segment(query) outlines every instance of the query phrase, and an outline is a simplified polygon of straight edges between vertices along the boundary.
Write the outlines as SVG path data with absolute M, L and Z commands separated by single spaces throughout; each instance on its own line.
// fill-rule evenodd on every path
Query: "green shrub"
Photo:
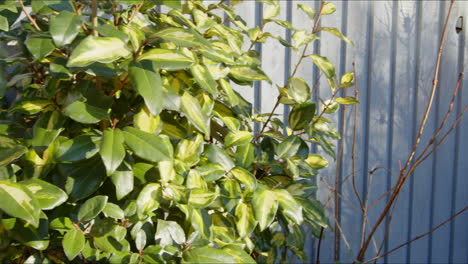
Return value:
M 18 263 L 33 262 L 103 261 L 115 263 L 192 262 L 226 263 L 243 262 L 269 262 L 294 255 L 304 260 L 305 229 L 310 228 L 316 236 L 328 226 L 322 206 L 315 198 L 317 170 L 328 165 L 327 159 L 317 154 L 310 154 L 310 143 L 320 146 L 329 156 L 334 156 L 334 147 L 328 140 L 340 138 L 325 115 L 337 111 L 336 104 L 357 103 L 353 98 L 335 98 L 339 89 L 352 86 L 353 74 L 347 73 L 339 82 L 333 65 L 324 57 L 304 53 L 319 31 L 328 31 L 349 42 L 337 29 L 315 27 L 309 30 L 297 30 L 288 22 L 275 19 L 280 10 L 277 1 L 264 1 L 264 18 L 260 26 L 250 29 L 225 1 L 207 6 L 200 1 L 143 0 L 121 1 L 76 0 L 72 1 L 3 1 L 0 6 L 1 50 L 0 94 L 3 104 L 0 127 L 0 258 Z M 230 84 L 251 86 L 254 81 L 271 81 L 262 70 L 259 54 L 253 49 L 255 42 L 278 41 L 302 55 L 287 84 L 278 84 L 280 94 L 277 105 L 286 104 L 292 108 L 286 125 L 272 113 L 258 114 L 251 106 Z M 312 59 L 327 79 L 334 96 L 319 107 L 311 99 L 311 89 L 305 80 L 293 76 L 302 59 Z M 333 4 L 325 2 L 317 13 L 305 5 L 298 5 L 314 22 L 335 11 Z M 262 30 L 268 22 L 292 30 L 292 43 Z M 253 122 L 261 123 L 262 130 L 253 134 Z M 167 13 L 157 12 L 156 5 L 166 5 Z M 22 12 L 31 14 L 14 24 Z M 232 28 L 223 25 L 227 21 L 231 22 Z M 228 17 L 225 22 L 219 14 Z

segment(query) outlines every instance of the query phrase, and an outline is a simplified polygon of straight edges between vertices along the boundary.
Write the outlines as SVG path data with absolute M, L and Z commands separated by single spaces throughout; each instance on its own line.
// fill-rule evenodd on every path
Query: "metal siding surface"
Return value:
M 376 201 L 395 181 L 398 175 L 399 162 L 404 162 L 411 150 L 430 92 L 440 33 L 448 8 L 448 1 L 333 1 L 337 7 L 337 13 L 324 17 L 320 24 L 338 28 L 354 41 L 355 46 L 343 46 L 341 41 L 327 33 L 320 34 L 321 39 L 308 47 L 307 54 L 316 53 L 327 57 L 334 63 L 339 74 L 353 70 L 352 63 L 356 63 L 357 80 L 359 91 L 358 119 L 356 141 L 356 184 L 360 195 L 370 190 L 369 203 Z M 450 136 L 436 155 L 428 158 L 410 177 L 396 205 L 388 236 L 388 242 L 383 244 L 381 254 L 429 230 L 466 206 L 468 199 L 468 137 L 466 133 L 468 118 L 464 118 L 456 134 Z M 468 2 L 459 1 L 456 5 L 448 32 L 445 52 L 441 70 L 438 96 L 429 117 L 420 145 L 424 147 L 438 127 L 448 106 L 455 83 L 458 70 L 465 69 L 468 60 L 467 29 Z M 416 263 L 439 262 L 468 263 L 468 214 L 465 213 L 452 223 L 379 260 L 378 263 Z M 359 249 L 361 218 L 358 200 L 354 192 L 351 178 L 352 166 L 353 106 L 346 109 L 343 145 L 344 150 L 340 173 L 341 181 L 340 221 L 347 243 L 341 238 L 339 253 L 341 262 L 350 263 Z M 256 49 L 261 51 L 264 69 L 273 80 L 273 85 L 263 82 L 255 84 L 254 88 L 233 86 L 265 114 L 272 110 L 278 94 L 276 84 L 283 86 L 300 58 L 300 54 L 294 53 L 271 39 Z M 310 29 L 312 25 L 306 16 L 297 8 L 297 4 L 308 4 L 318 11 L 319 1 L 281 1 L 282 12 L 278 18 L 288 20 L 298 29 Z M 305 59 L 294 77 L 302 77 L 312 87 L 319 82 L 317 94 L 312 96 L 314 100 L 332 95 L 326 80 L 317 81 L 320 73 L 310 60 Z M 323 170 L 318 178 L 319 184 L 318 196 L 326 205 L 332 225 L 334 202 L 330 200 L 335 177 L 335 163 L 330 159 L 330 168 Z M 250 0 L 236 6 L 237 13 L 245 19 L 250 27 L 259 24 L 262 4 Z M 322 243 L 321 263 L 333 263 L 333 232 L 327 229 L 326 236 Z M 385 221 L 376 234 L 375 247 L 373 242 L 366 255 L 368 259 L 374 257 L 385 235 Z M 454 113 L 459 112 L 468 102 L 468 83 L 466 75 Z M 458 15 L 465 15 L 464 41 L 460 40 L 461 36 L 454 33 L 454 24 Z M 306 240 L 309 262 L 315 262 L 316 244 L 308 232 Z M 369 217 L 370 224 L 375 222 L 385 202 L 385 197 L 372 208 Z M 265 28 L 285 38 L 289 36 L 286 30 L 275 25 Z M 286 121 L 289 108 L 281 107 L 276 110 Z M 339 115 L 330 116 L 338 128 Z M 322 149 L 312 146 L 312 152 L 323 153 Z M 349 89 L 347 95 L 352 95 L 354 87 Z M 454 121 L 453 115 L 447 123 Z M 251 42 L 246 40 L 245 47 Z M 373 177 L 368 176 L 374 170 Z
M 454 189 L 452 214 L 461 210 L 467 206 L 468 196 L 468 164 L 467 160 L 468 154 L 468 136 L 466 131 L 468 131 L 468 118 L 466 116 L 457 131 L 457 138 L 456 145 L 458 146 L 457 165 L 454 185 Z M 465 212 L 451 223 L 451 247 L 450 262 L 455 263 L 468 263 L 468 252 L 467 248 L 468 242 L 468 213 Z M 468 47 L 467 43 L 468 35 L 468 2 L 462 2 L 460 8 L 460 15 L 464 17 L 463 30 L 458 37 L 462 38 L 459 43 L 459 47 L 463 50 L 464 56 L 459 58 L 459 71 L 464 71 L 465 74 L 457 107 L 457 113 L 460 113 L 465 105 L 468 105 L 468 77 L 466 72 L 468 68 Z

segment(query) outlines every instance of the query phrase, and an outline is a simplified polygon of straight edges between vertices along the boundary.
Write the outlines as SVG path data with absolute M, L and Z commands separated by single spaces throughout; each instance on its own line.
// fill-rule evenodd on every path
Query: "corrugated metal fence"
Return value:
M 332 35 L 322 34 L 321 41 L 310 46 L 310 53 L 319 53 L 334 62 L 340 75 L 353 70 L 352 63 L 356 62 L 357 80 L 360 92 L 359 99 L 356 168 L 358 189 L 361 194 L 370 192 L 369 200 L 374 201 L 395 182 L 399 161 L 404 162 L 410 152 L 429 94 L 440 35 L 450 1 L 334 1 L 338 12 L 321 20 L 323 26 L 337 27 L 355 43 L 354 47 L 339 41 Z M 429 230 L 468 205 L 468 117 L 462 123 L 437 152 L 418 168 L 405 187 L 395 208 L 387 242 L 383 246 L 382 253 Z M 334 210 L 329 186 L 333 186 L 336 165 L 340 165 L 339 174 L 342 183 L 340 209 L 341 227 L 345 236 L 340 242 L 340 261 L 351 262 L 350 256 L 357 254 L 362 220 L 358 203 L 348 176 L 351 174 L 352 112 L 350 107 L 345 116 L 344 156 L 340 164 L 332 163 L 328 170 L 323 171 L 319 179 L 319 197 L 326 202 L 329 212 Z M 380 260 L 379 263 L 468 263 L 468 212 L 427 236 Z M 449 104 L 459 71 L 464 71 L 468 60 L 468 46 L 465 41 L 467 37 L 468 1 L 457 1 L 450 21 L 448 36 L 442 62 L 439 88 L 423 139 L 423 143 L 428 141 L 438 127 Z M 256 47 L 261 52 L 263 67 L 276 84 L 283 85 L 299 57 L 276 42 L 270 41 Z M 265 112 L 271 111 L 278 94 L 276 86 L 261 82 L 252 88 L 238 87 L 241 94 L 254 103 L 255 108 Z M 320 1 L 281 1 L 282 12 L 279 18 L 290 21 L 298 28 L 308 28 L 312 26 L 304 14 L 297 10 L 297 4 L 306 3 L 318 9 Z M 261 22 L 262 4 L 255 1 L 246 1 L 235 8 L 251 27 Z M 308 61 L 302 65 L 296 76 L 304 78 L 312 87 L 319 75 L 318 70 Z M 333 262 L 333 234 L 328 232 L 322 246 L 321 257 L 322 263 Z M 454 108 L 455 116 L 468 102 L 468 81 L 466 76 Z M 369 222 L 373 223 L 384 205 L 386 197 L 369 211 Z M 289 40 L 290 32 L 269 24 L 266 28 Z M 464 16 L 465 24 L 462 31 L 456 34 L 455 23 L 460 16 Z M 327 97 L 329 90 L 325 82 L 319 90 L 319 96 Z M 315 254 L 315 242 L 308 245 L 308 254 L 312 260 Z M 377 247 L 385 234 L 382 228 L 376 235 Z M 367 257 L 375 256 L 375 249 L 372 245 Z M 278 114 L 287 114 L 288 109 L 277 109 Z M 450 125 L 456 119 L 452 117 L 447 121 Z M 371 178 L 369 172 L 377 168 L 387 168 L 375 170 Z M 335 117 L 335 125 L 342 126 Z

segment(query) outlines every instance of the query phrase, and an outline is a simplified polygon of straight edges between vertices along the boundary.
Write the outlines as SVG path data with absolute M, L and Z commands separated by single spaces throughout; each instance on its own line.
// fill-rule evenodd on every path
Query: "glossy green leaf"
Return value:
M 208 92 L 214 97 L 217 97 L 218 93 L 217 84 L 213 77 L 206 67 L 201 65 L 195 65 L 190 68 L 190 69 L 193 76 L 195 80 L 198 84 L 202 88 Z
M 124 219 L 125 217 L 124 212 L 117 204 L 109 203 L 108 201 L 102 211 L 105 215 L 117 219 Z
M 161 119 L 159 115 L 155 116 L 150 113 L 149 109 L 145 106 L 140 111 L 134 115 L 134 119 L 133 119 L 135 127 L 145 132 L 147 132 L 153 134 L 158 134 L 162 128 L 163 123 L 162 125 Z
M 236 224 L 237 230 L 241 238 L 245 237 L 249 237 L 257 225 L 251 205 L 246 203 L 239 203 L 236 208 L 235 213 L 235 215 L 237 219 Z
M 123 131 L 124 136 L 125 140 L 125 144 L 132 150 L 134 154 L 142 158 L 150 161 L 157 162 L 164 160 L 171 160 L 173 156 L 173 149 L 172 145 L 169 140 L 167 136 L 157 136 L 140 130 L 132 127 L 126 127 Z
M 316 36 L 312 34 L 308 33 L 308 31 L 306 30 L 298 30 L 293 33 L 292 39 L 293 39 L 295 44 L 293 45 L 297 48 L 305 45 L 310 43 L 316 39 Z
M 166 70 L 177 70 L 186 69 L 190 67 L 194 63 L 193 59 L 185 55 L 181 52 L 177 50 L 161 49 L 151 49 L 138 57 L 138 61 L 149 60 L 153 61 L 154 67 L 160 68 Z
M 88 221 L 94 219 L 105 207 L 107 203 L 108 197 L 103 195 L 99 195 L 91 198 L 82 204 L 78 212 L 78 219 L 81 221 Z
M 335 66 L 325 57 L 323 57 L 319 55 L 313 54 L 314 55 L 310 55 L 315 65 L 324 73 L 326 77 L 330 79 L 336 76 L 335 71 Z
M 124 42 L 120 39 L 115 37 L 99 37 L 89 36 L 81 41 L 78 45 L 73 51 L 69 58 L 67 65 L 69 67 L 84 67 L 89 65 L 95 62 L 105 63 L 109 63 L 114 61 L 120 58 L 124 58 L 128 57 L 132 54 Z
M 189 166 L 193 166 L 193 165 L 197 164 L 200 159 L 200 156 L 203 151 L 203 137 L 201 134 L 197 134 L 195 137 L 184 139 L 179 142 L 176 148 L 175 155 L 176 158 L 184 162 Z
M 8 137 L 0 135 L 0 167 L 4 166 L 15 160 L 19 158 L 25 153 L 28 151 L 28 148 L 20 144 L 19 144 L 12 139 Z
M 246 186 L 252 189 L 255 189 L 257 184 L 257 181 L 255 177 L 252 173 L 245 169 L 240 167 L 235 167 L 228 172 L 241 183 Z
M 147 239 L 145 231 L 140 229 L 136 234 L 135 237 L 135 243 L 137 250 L 143 250 L 147 242 Z
M 333 13 L 337 10 L 336 9 L 335 5 L 331 2 L 326 2 L 323 7 L 321 11 L 321 15 L 328 15 Z
M 262 188 L 259 188 L 254 192 L 252 202 L 252 206 L 255 216 L 256 220 L 258 221 L 259 225 L 261 231 L 265 230 L 273 221 L 275 217 L 278 207 L 278 203 L 277 196 L 275 192 L 266 188 L 262 186 Z
M 116 37 L 120 39 L 124 42 L 127 43 L 129 40 L 129 36 L 125 33 L 122 31 L 118 29 L 113 25 L 109 24 L 103 24 L 99 26 L 96 29 L 99 34 L 105 37 Z
M 43 36 L 32 36 L 27 39 L 25 43 L 28 49 L 34 57 L 35 59 L 40 60 L 46 57 L 52 53 L 55 48 L 51 38 Z
M 94 106 L 88 104 L 80 101 L 76 101 L 66 106 L 63 110 L 64 115 L 65 115 L 78 122 L 86 124 L 93 124 L 98 122 L 104 119 L 109 119 L 108 114 L 106 109 L 101 108 Z
M 192 96 L 187 92 L 184 92 L 181 98 L 181 108 L 182 112 L 186 115 L 187 119 L 199 130 L 205 134 L 205 137 L 209 137 L 210 133 L 210 120 L 205 114 L 202 110 L 201 106 L 197 99 Z
M 217 163 L 221 164 L 224 168 L 227 171 L 231 170 L 235 166 L 234 162 L 227 152 L 225 150 L 218 146 L 213 144 L 209 144 L 206 148 L 205 152 L 205 156 L 211 161 L 209 162 Z
M 238 146 L 235 155 L 234 153 L 235 159 L 235 161 L 236 165 L 245 168 L 250 168 L 253 162 L 255 157 L 254 154 L 254 148 L 255 148 L 253 144 L 249 143 L 249 144 Z
M 289 124 L 292 129 L 296 131 L 304 129 L 312 120 L 315 114 L 316 108 L 316 104 L 312 102 L 309 102 L 305 103 L 294 105 L 289 115 L 288 120 Z
M 306 162 L 312 167 L 315 169 L 320 169 L 328 166 L 329 165 L 328 161 L 321 156 L 316 154 L 310 154 L 305 161 Z
M 100 135 L 92 134 L 86 134 L 61 142 L 57 150 L 56 156 L 59 161 L 66 162 L 74 162 L 92 158 L 95 154 L 99 152 L 99 143 L 101 139 Z
M 50 21 L 50 27 L 49 29 L 53 40 L 56 46 L 59 47 L 70 44 L 80 32 L 82 20 L 80 16 L 68 11 L 62 11 L 56 16 L 51 16 Z
M 168 27 L 170 28 L 163 29 L 150 36 L 153 38 L 160 38 L 166 41 L 173 43 L 178 46 L 183 47 L 209 46 L 211 45 L 205 38 L 198 33 L 193 30 L 173 27 Z
M 315 223 L 324 228 L 328 228 L 329 226 L 328 221 L 325 215 L 324 209 L 320 202 L 314 199 L 308 198 L 304 198 L 296 197 L 296 200 L 301 203 L 302 206 L 304 210 L 304 216 L 314 221 Z
M 279 15 L 280 11 L 280 5 L 279 1 L 265 1 L 266 5 L 264 5 L 263 15 L 263 19 L 270 19 L 275 17 Z
M 224 79 L 220 79 L 219 82 L 220 86 L 224 91 L 226 95 L 228 101 L 231 106 L 233 107 L 239 104 L 239 100 L 238 96 L 232 88 L 228 81 L 227 81 Z
M 161 246 L 164 247 L 167 245 L 172 245 L 173 241 L 178 244 L 183 244 L 186 240 L 185 234 L 183 230 L 180 225 L 176 222 L 172 221 L 166 221 L 159 219 L 158 218 L 157 224 L 157 228 L 155 236 L 156 243 Z
M 299 4 L 297 5 L 299 9 L 300 9 L 308 15 L 311 20 L 315 18 L 315 13 L 316 13 L 314 9 L 312 8 L 307 4 Z
M 203 247 L 201 248 L 197 248 L 189 250 L 185 252 L 183 258 L 182 263 L 218 263 L 222 264 L 231 263 L 243 263 L 241 262 L 237 262 L 234 256 L 226 252 L 221 249 L 217 249 L 210 247 Z
M 219 164 L 213 163 L 208 163 L 208 164 L 201 166 L 200 166 L 195 169 L 202 178 L 207 182 L 214 181 L 219 179 L 225 175 L 225 171 L 223 166 Z
M 63 236 L 62 244 L 65 254 L 70 261 L 74 259 L 84 248 L 85 244 L 85 237 L 81 230 L 79 230 L 75 228 L 73 228 L 66 233 L 64 237 Z
M 62 204 L 67 200 L 68 196 L 63 190 L 56 186 L 45 181 L 35 178 L 20 182 L 20 184 L 26 187 L 33 195 L 39 206 L 43 210 L 49 210 L 54 208 Z
M 244 131 L 240 130 L 242 131 L 234 131 L 227 134 L 225 138 L 224 145 L 226 147 L 238 146 L 247 144 L 252 140 L 253 136 L 251 132 L 249 131 Z
M 345 36 L 336 28 L 326 27 L 320 28 L 321 31 L 326 31 L 330 33 L 331 33 L 344 41 L 349 44 L 353 45 L 353 43 L 350 39 Z
M 358 104 L 359 102 L 356 98 L 347 96 L 348 97 L 339 97 L 334 99 L 335 102 L 339 104 L 346 105 Z
M 103 162 L 106 168 L 107 175 L 109 176 L 115 172 L 122 162 L 126 154 L 123 143 L 124 143 L 124 138 L 122 133 L 120 129 L 117 128 L 113 130 L 111 129 L 107 129 L 103 132 L 103 136 L 101 145 L 100 150 L 100 155 Z
M 9 26 L 8 19 L 5 17 L 0 15 L 0 30 L 4 31 L 8 31 L 9 30 Z
M 292 220 L 297 224 L 299 225 L 303 223 L 303 218 L 302 207 L 287 190 L 281 189 L 276 189 L 273 191 L 277 194 L 276 195 L 279 205 L 281 212 L 287 217 Z
M 144 215 L 158 208 L 159 208 L 159 202 L 161 199 L 161 186 L 158 184 L 154 183 L 150 183 L 145 186 L 140 193 L 136 201 L 137 206 L 138 214 L 141 217 L 146 216 Z
M 129 75 L 132 82 L 136 90 L 144 99 L 145 103 L 152 115 L 158 115 L 162 109 L 162 103 L 163 97 L 162 84 L 160 75 L 153 62 L 149 61 L 142 61 L 140 62 L 132 62 L 129 67 Z
M 133 171 L 130 165 L 124 161 L 111 176 L 111 180 L 115 186 L 117 199 L 119 200 L 126 196 L 127 195 L 133 190 L 134 186 L 134 178 Z
M 195 208 L 201 208 L 199 209 L 205 208 L 212 204 L 217 197 L 218 197 L 218 193 L 209 191 L 202 189 L 192 189 L 189 196 L 188 203 Z
M 289 80 L 288 89 L 288 95 L 298 103 L 304 103 L 310 100 L 310 89 L 307 83 L 301 78 L 292 78 Z
M 300 138 L 298 136 L 292 135 L 291 135 L 282 142 L 276 147 L 276 154 L 281 158 L 289 158 L 295 156 L 299 150 L 300 147 L 302 142 Z
M 40 205 L 35 198 L 33 193 L 29 189 L 22 185 L 7 181 L 0 181 L 0 197 L 2 197 L 2 201 L 0 204 L 0 209 L 9 215 L 15 217 L 22 219 L 35 227 L 38 227 L 39 223 L 40 214 L 41 210 Z
M 269 78 L 262 70 L 258 68 L 254 68 L 246 66 L 233 66 L 231 67 L 230 68 L 230 76 L 235 80 L 243 82 L 260 81 L 264 80 L 270 82 Z
M 68 164 L 59 164 L 59 171 L 60 175 L 66 179 L 65 190 L 69 196 L 69 198 L 73 201 L 79 200 L 87 197 L 93 193 L 98 189 L 102 182 L 106 177 L 106 173 L 105 168 L 100 158 L 94 156 L 94 158 L 80 162 Z

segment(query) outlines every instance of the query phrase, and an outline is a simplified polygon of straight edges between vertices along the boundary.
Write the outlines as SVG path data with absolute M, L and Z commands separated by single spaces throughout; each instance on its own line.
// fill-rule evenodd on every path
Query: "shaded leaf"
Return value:
M 108 197 L 103 195 L 99 195 L 91 198 L 82 204 L 78 212 L 78 219 L 81 221 L 88 221 L 94 219 L 105 207 L 107 203 Z
M 98 122 L 104 119 L 109 119 L 108 114 L 106 109 L 105 109 L 90 105 L 80 101 L 75 101 L 64 108 L 63 111 L 64 115 L 65 115 L 78 122 L 86 124 L 93 124 Z
M 34 57 L 35 59 L 39 60 L 44 58 L 51 54 L 55 48 L 51 38 L 42 36 L 32 36 L 27 39 L 25 43 L 28 49 Z
M 306 103 L 294 105 L 289 115 L 288 120 L 289 124 L 292 129 L 296 131 L 304 129 L 312 120 L 315 114 L 316 108 L 316 104 L 312 102 L 308 102 Z
M 99 142 L 101 139 L 101 137 L 95 134 L 86 134 L 61 142 L 57 150 L 56 154 L 58 161 L 69 162 L 74 162 L 92 158 L 95 154 L 99 152 Z

